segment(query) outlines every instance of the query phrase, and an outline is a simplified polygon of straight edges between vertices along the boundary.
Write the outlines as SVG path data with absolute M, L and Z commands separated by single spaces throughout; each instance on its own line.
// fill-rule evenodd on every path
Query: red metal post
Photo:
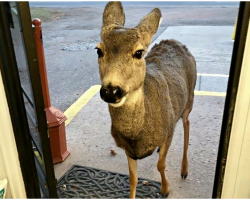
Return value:
M 62 162 L 68 157 L 70 153 L 67 149 L 66 139 L 65 126 L 65 122 L 67 118 L 65 116 L 62 111 L 52 106 L 51 106 L 49 90 L 47 76 L 45 59 L 44 52 L 42 37 L 42 31 L 41 20 L 37 18 L 35 18 L 32 22 L 34 26 L 35 31 L 34 33 L 36 48 L 40 74 L 42 87 L 45 106 L 46 115 L 49 127 L 49 135 L 51 147 L 53 162 L 54 164 Z

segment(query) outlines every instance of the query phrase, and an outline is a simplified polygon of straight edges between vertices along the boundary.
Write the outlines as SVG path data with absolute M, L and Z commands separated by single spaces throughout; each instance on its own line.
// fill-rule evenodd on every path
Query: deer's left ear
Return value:
M 159 8 L 156 8 L 152 10 L 148 15 L 144 17 L 136 28 L 138 28 L 139 29 L 141 33 L 145 33 L 149 34 L 150 40 L 156 32 L 157 30 L 162 17 L 161 12 Z

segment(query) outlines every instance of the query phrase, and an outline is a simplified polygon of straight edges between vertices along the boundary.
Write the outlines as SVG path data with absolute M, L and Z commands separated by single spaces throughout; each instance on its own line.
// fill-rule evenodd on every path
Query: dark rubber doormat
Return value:
M 106 199 L 129 198 L 129 176 L 117 173 L 81 166 L 75 165 L 70 168 L 66 174 L 62 176 L 58 182 L 57 190 L 59 198 L 73 198 L 102 199 Z M 155 199 L 159 198 L 163 198 L 160 191 L 160 183 L 155 181 L 139 178 L 136 193 L 136 198 L 141 198 L 145 199 L 150 198 Z

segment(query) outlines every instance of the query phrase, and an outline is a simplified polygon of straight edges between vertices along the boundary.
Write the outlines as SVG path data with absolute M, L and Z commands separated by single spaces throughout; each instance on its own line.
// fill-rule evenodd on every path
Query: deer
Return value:
M 181 165 L 181 175 L 182 179 L 186 179 L 188 172 L 188 165 L 187 152 L 189 144 L 189 132 L 190 126 L 189 115 L 192 109 L 194 100 L 194 91 L 197 73 L 195 59 L 186 46 L 173 39 L 163 40 L 158 44 L 155 44 L 148 53 L 148 49 L 152 39 L 158 28 L 162 15 L 159 8 L 155 8 L 147 15 L 142 19 L 136 27 L 130 28 L 124 27 L 125 21 L 125 15 L 121 2 L 109 2 L 105 7 L 103 14 L 100 43 L 96 46 L 98 57 L 99 71 L 101 83 L 100 95 L 101 99 L 107 103 L 111 119 L 111 133 L 117 146 L 125 151 L 128 162 L 130 186 L 130 198 L 136 198 L 136 187 L 138 183 L 137 165 L 137 161 L 151 155 L 158 147 L 159 153 L 157 168 L 161 176 L 161 192 L 163 196 L 167 197 L 170 191 L 169 182 L 165 174 L 166 162 L 166 156 L 173 137 L 175 126 L 178 120 L 182 118 L 184 130 L 184 140 L 183 157 Z

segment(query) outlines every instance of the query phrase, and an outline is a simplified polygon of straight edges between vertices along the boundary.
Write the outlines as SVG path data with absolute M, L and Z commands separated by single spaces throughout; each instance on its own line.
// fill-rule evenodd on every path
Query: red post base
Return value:
M 51 147 L 53 161 L 53 165 L 64 161 L 70 154 L 70 153 L 67 149 L 66 139 L 65 126 L 65 122 L 67 119 L 63 113 L 58 109 L 52 106 L 50 107 L 45 109 L 46 115 L 48 121 L 49 129 L 49 135 Z

